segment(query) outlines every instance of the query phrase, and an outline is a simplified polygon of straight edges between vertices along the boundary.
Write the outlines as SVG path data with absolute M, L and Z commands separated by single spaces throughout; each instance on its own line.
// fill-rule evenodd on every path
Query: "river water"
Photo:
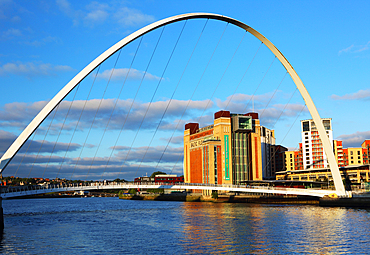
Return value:
M 309 205 L 277 205 L 183 202 L 139 201 L 121 200 L 117 198 L 56 198 L 52 199 L 31 199 L 3 200 L 5 226 L 0 245 L 0 253 L 5 254 L 303 254 L 370 254 L 370 210 L 337 208 L 325 208 Z

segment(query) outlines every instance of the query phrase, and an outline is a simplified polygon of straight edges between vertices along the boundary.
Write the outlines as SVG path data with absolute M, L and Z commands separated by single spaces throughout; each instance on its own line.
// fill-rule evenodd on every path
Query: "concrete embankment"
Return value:
M 227 203 L 263 203 L 286 204 L 319 204 L 319 199 L 312 197 L 312 198 L 296 196 L 267 196 L 245 195 L 220 195 L 216 198 L 209 196 L 204 196 L 201 194 L 177 193 L 179 194 L 161 194 L 155 195 L 151 194 L 139 195 L 126 195 L 120 196 L 121 199 L 134 200 L 146 200 L 169 201 L 175 201 L 198 202 L 204 202 Z
M 197 202 L 201 202 L 202 200 L 202 196 L 201 194 L 197 194 L 191 195 L 183 193 L 174 194 L 153 194 L 127 195 L 123 195 L 119 197 L 120 199 L 133 200 L 148 200 L 167 201 L 178 201 Z
M 363 208 L 370 208 L 370 197 L 363 197 L 343 198 L 333 198 L 325 197 L 321 199 L 320 200 L 319 205 L 325 207 L 344 207 Z

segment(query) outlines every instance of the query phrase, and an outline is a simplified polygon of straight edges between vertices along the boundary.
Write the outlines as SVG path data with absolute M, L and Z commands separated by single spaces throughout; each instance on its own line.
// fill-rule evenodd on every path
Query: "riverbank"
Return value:
M 343 207 L 362 208 L 370 208 L 370 197 L 361 197 L 343 198 L 333 198 L 325 197 L 321 199 L 319 205 L 325 207 Z
M 205 196 L 201 194 L 183 193 L 173 193 L 171 194 L 140 194 L 132 195 L 126 194 L 119 197 L 120 199 L 131 200 L 145 200 L 168 201 L 200 202 L 227 203 L 258 203 L 281 204 L 306 204 L 319 205 L 319 198 L 313 197 L 289 196 L 268 196 L 246 195 L 219 195 L 216 198 L 211 196 Z
M 133 200 L 145 200 L 168 201 L 200 202 L 227 203 L 244 203 L 267 204 L 301 204 L 318 205 L 324 207 L 339 207 L 362 208 L 370 208 L 370 197 L 335 198 L 326 197 L 322 198 L 302 196 L 272 196 L 244 195 L 218 195 L 218 197 L 205 196 L 201 194 L 193 193 L 173 193 L 171 194 L 143 194 L 131 195 L 127 194 L 119 197 L 120 199 Z
M 5 198 L 8 199 L 31 199 L 50 198 L 75 198 L 94 197 L 118 197 L 118 194 L 116 193 L 96 192 L 89 192 L 89 193 L 82 195 L 70 193 L 48 193 L 44 194 L 30 195 L 15 197 Z

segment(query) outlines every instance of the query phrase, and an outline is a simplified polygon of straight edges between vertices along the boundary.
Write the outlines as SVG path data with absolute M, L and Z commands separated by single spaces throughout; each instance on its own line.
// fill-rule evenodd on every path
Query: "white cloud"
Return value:
M 34 145 L 32 151 L 24 152 L 20 151 L 8 166 L 3 174 L 8 175 L 14 175 L 15 171 L 21 177 L 30 175 L 29 169 L 32 169 L 32 176 L 39 176 L 46 174 L 46 178 L 54 178 L 57 176 L 61 178 L 75 179 L 80 177 L 86 178 L 87 172 L 90 179 L 108 178 L 103 176 L 109 176 L 114 180 L 118 175 L 122 174 L 124 178 L 132 180 L 135 177 L 156 171 L 158 161 L 160 170 L 170 173 L 175 173 L 182 174 L 182 146 L 178 147 L 168 147 L 163 155 L 165 146 L 141 147 L 133 147 L 127 156 L 128 148 L 115 147 L 116 153 L 111 158 L 99 156 L 95 157 L 81 157 L 83 158 L 62 157 L 56 154 L 51 155 L 47 152 L 51 152 L 53 147 L 47 146 L 42 151 L 45 153 L 37 155 L 38 148 L 41 146 L 38 140 Z M 64 151 L 66 144 L 57 143 L 58 151 Z M 79 150 L 80 146 L 77 144 L 72 144 L 73 150 Z M 146 151 L 146 157 L 142 157 Z M 18 167 L 22 161 L 22 167 Z M 0 141 L 2 141 L 1 136 L 0 131 Z M 59 165 L 63 162 L 63 166 Z M 23 147 L 28 147 L 27 144 Z
M 76 11 L 71 7 L 70 3 L 66 0 L 56 0 L 56 3 L 61 11 L 67 15 L 67 16 L 73 20 L 74 25 L 78 25 L 80 19 L 82 15 L 81 12 L 77 11 Z
M 224 101 L 219 100 L 221 99 L 216 99 L 216 103 L 219 108 L 222 109 L 230 109 L 230 111 L 237 112 L 242 112 L 246 110 L 247 106 L 249 110 L 250 109 L 254 107 L 260 107 L 265 106 L 272 96 L 272 93 L 265 93 L 267 94 L 257 95 L 253 95 L 255 96 L 244 94 L 235 94 L 231 96 L 228 96 L 226 100 Z
M 20 37 L 24 35 L 23 34 L 21 30 L 13 28 L 9 28 L 8 30 L 4 31 L 0 34 L 0 40 L 10 40 L 16 37 Z
M 17 62 L 15 63 L 7 63 L 1 66 L 0 67 L 0 76 L 3 75 L 22 75 L 27 77 L 31 77 L 49 75 L 54 75 L 58 72 L 62 72 L 71 71 L 74 69 L 69 66 L 61 65 L 55 65 L 57 66 L 47 63 L 35 63 L 29 62 L 27 63 Z
M 343 142 L 343 146 L 344 148 L 351 147 L 361 147 L 361 145 L 366 139 L 370 139 L 370 131 L 359 132 L 359 131 L 352 134 L 346 135 L 341 135 L 336 138 L 338 140 L 342 140 Z
M 88 22 L 96 22 L 100 21 L 100 22 L 105 20 L 109 15 L 106 11 L 100 10 L 95 10 L 90 12 L 86 15 L 85 20 Z
M 153 22 L 155 19 L 153 16 L 145 14 L 138 10 L 129 8 L 125 6 L 120 2 L 116 2 L 108 4 L 104 4 L 96 2 L 95 1 L 85 6 L 85 9 L 81 10 L 77 10 L 73 8 L 70 2 L 66 0 L 57 0 L 57 4 L 60 10 L 73 20 L 74 25 L 78 25 L 82 20 L 84 25 L 93 27 L 92 26 L 106 22 L 112 22 L 118 24 L 124 28 L 138 26 L 144 24 Z
M 369 100 L 370 98 L 370 89 L 366 89 L 368 90 L 360 90 L 357 92 L 351 94 L 347 94 L 342 96 L 340 96 L 333 94 L 331 97 L 331 99 L 336 100 Z
M 343 54 L 341 53 L 346 53 L 351 51 L 354 47 L 353 43 L 352 45 L 346 48 L 339 51 L 338 54 L 339 55 Z
M 139 10 L 127 8 L 128 7 L 123 7 L 118 9 L 114 16 L 118 23 L 125 27 L 128 27 L 137 26 L 141 24 L 154 22 L 155 18 L 153 16 L 144 14 L 139 11 Z
M 112 80 L 124 80 L 127 75 L 127 79 L 131 79 L 138 80 L 142 79 L 143 76 L 145 72 L 140 70 L 124 68 L 117 68 L 119 69 L 114 69 L 112 75 L 112 69 L 106 70 L 101 73 L 99 73 L 97 77 L 99 78 L 108 80 L 111 77 Z M 150 80 L 160 80 L 161 78 L 156 76 L 149 73 L 145 73 L 145 79 Z
M 370 40 L 368 43 L 364 45 L 360 45 L 356 52 L 360 52 L 368 50 L 370 45 Z
M 18 29 L 11 28 L 9 29 L 8 30 L 4 32 L 4 36 L 22 36 L 22 32 Z
M 139 161 L 157 163 L 161 157 L 164 151 L 165 152 L 161 160 L 162 163 L 169 162 L 176 163 L 179 159 L 182 159 L 181 154 L 182 156 L 183 148 L 182 146 L 178 147 L 172 147 L 170 146 L 166 148 L 165 146 L 153 146 L 149 148 L 145 146 L 141 147 L 137 147 L 129 148 L 125 146 L 119 147 L 118 146 L 114 149 L 118 151 L 116 156 L 121 162 L 125 162 L 125 158 L 128 161 Z M 146 156 L 143 158 L 144 154 Z
M 15 23 L 19 23 L 22 19 L 18 16 L 15 16 L 11 18 L 11 21 Z
M 369 40 L 366 44 L 362 45 L 357 45 L 353 44 L 345 49 L 339 50 L 338 55 L 341 55 L 343 53 L 357 53 L 369 50 L 370 46 L 370 42 Z
M 68 120 L 65 124 L 64 129 L 69 130 L 74 129 L 76 121 L 80 119 L 82 109 L 84 109 L 83 114 L 78 126 L 80 130 L 90 126 L 95 116 L 94 128 L 105 128 L 109 117 L 112 116 L 108 128 L 121 130 L 123 122 L 127 115 L 132 103 L 132 99 L 122 100 L 118 100 L 115 108 L 115 99 L 105 99 L 101 102 L 100 99 L 92 99 L 87 101 L 83 100 L 75 100 L 71 106 L 71 101 L 64 100 L 60 105 L 51 130 L 60 128 L 58 121 L 65 118 L 67 111 L 69 111 Z M 47 101 L 41 101 L 30 104 L 24 103 L 14 103 L 6 104 L 0 111 L 0 126 L 5 127 L 19 128 L 23 129 L 36 114 L 46 105 Z M 168 108 L 161 125 L 160 129 L 172 130 L 176 128 L 179 119 L 182 115 L 183 111 L 187 106 L 187 111 L 183 118 L 187 118 L 192 115 L 190 111 L 203 110 L 207 103 L 207 100 L 201 101 L 194 101 L 172 100 Z M 167 106 L 169 101 L 165 100 L 152 103 L 146 116 L 142 129 L 147 129 L 156 128 Z M 149 103 L 142 103 L 136 102 L 132 107 L 131 111 L 124 128 L 130 130 L 136 130 L 139 124 L 142 120 L 148 107 Z M 185 120 L 182 120 L 181 124 L 178 128 L 183 127 Z M 96 116 L 96 110 L 99 105 L 99 110 Z M 115 109 L 112 115 L 114 107 Z
M 176 136 L 172 137 L 171 141 L 170 138 L 163 138 L 159 139 L 166 142 L 166 143 L 170 143 L 169 142 L 173 144 L 183 144 L 183 141 L 184 137 L 182 136 Z M 183 128 L 185 124 L 184 122 L 184 125 L 182 125 Z
M 263 125 L 270 124 L 274 124 L 279 117 L 279 120 L 285 119 L 289 117 L 294 117 L 302 111 L 307 112 L 308 110 L 301 104 L 296 103 L 284 104 L 280 104 L 276 102 L 277 98 L 285 97 L 285 95 L 280 96 L 272 98 L 273 93 L 264 93 L 266 94 L 252 96 L 245 94 L 237 94 L 230 96 L 224 101 L 216 99 L 217 106 L 221 109 L 225 109 L 233 113 L 245 113 L 253 111 L 259 113 L 259 117 Z M 230 98 L 231 102 L 229 103 Z
M 109 10 L 109 6 L 106 4 L 102 4 L 97 2 L 93 2 L 87 6 L 88 11 L 85 15 L 84 20 L 86 25 L 92 25 L 96 23 L 101 23 L 105 21 L 109 16 L 110 15 L 108 11 Z
M 34 46 L 39 47 L 49 43 L 61 43 L 62 41 L 57 37 L 48 36 L 40 40 L 28 41 L 22 42 L 22 44 Z
M 1 0 L 0 3 L 0 19 L 6 19 L 8 18 L 6 14 L 4 13 L 9 9 L 10 9 L 12 5 L 14 5 L 13 1 L 11 0 Z

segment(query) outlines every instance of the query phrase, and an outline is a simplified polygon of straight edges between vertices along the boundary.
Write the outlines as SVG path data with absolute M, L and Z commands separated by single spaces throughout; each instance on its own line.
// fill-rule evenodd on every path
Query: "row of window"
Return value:
M 350 155 L 353 155 L 353 151 L 350 151 Z M 357 155 L 360 155 L 360 151 L 357 151 Z
M 358 164 L 361 164 L 361 161 L 359 159 Z M 354 164 L 354 161 L 351 161 L 351 164 Z

